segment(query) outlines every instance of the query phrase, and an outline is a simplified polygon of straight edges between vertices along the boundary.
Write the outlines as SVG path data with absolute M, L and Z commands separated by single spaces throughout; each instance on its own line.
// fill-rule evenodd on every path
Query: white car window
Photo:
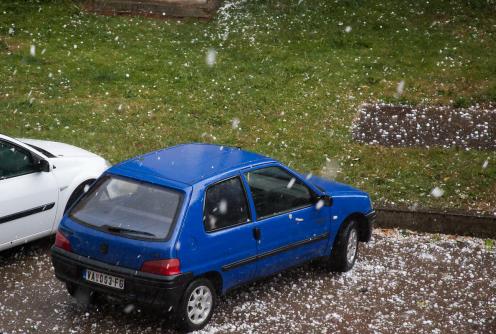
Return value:
M 36 171 L 30 152 L 24 149 L 4 141 L 0 141 L 0 178 L 8 178 L 26 174 L 31 173 Z

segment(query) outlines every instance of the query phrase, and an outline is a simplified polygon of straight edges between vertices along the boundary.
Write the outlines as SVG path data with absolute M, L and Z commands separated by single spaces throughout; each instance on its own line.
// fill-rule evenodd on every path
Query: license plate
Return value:
M 84 279 L 91 282 L 110 287 L 118 289 L 124 289 L 124 285 L 125 281 L 124 279 L 106 274 L 86 269 L 83 274 Z

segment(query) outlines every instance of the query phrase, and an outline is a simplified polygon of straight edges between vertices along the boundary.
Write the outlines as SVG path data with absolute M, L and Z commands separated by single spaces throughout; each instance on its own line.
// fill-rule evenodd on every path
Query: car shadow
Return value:
M 131 332 L 154 331 L 162 333 L 181 333 L 175 329 L 175 320 L 172 313 L 168 313 L 167 311 L 141 305 L 127 304 L 117 300 L 100 299 L 96 305 L 84 306 L 71 297 L 65 309 L 65 315 L 67 319 L 75 319 L 80 318 L 91 319 L 91 322 L 98 323 L 101 330 L 113 330 L 117 328 L 125 328 Z M 340 276 L 340 274 L 330 272 L 326 267 L 318 263 L 308 263 L 301 266 L 286 270 L 278 274 L 266 277 L 232 290 L 218 299 L 217 309 L 212 319 L 211 325 L 215 327 L 225 322 L 224 317 L 229 318 L 237 316 L 235 310 L 240 308 L 246 302 L 257 302 L 258 297 L 278 291 L 288 291 L 295 284 L 300 284 L 303 279 L 329 277 L 333 279 Z
M 173 315 L 165 310 L 162 310 L 141 305 L 130 304 L 119 301 L 111 301 L 103 299 L 99 299 L 96 304 L 88 305 L 81 304 L 75 298 L 70 298 L 64 309 L 64 318 L 71 322 L 75 319 L 80 320 L 81 328 L 83 333 L 88 333 L 92 331 L 90 324 L 98 324 L 99 330 L 111 332 L 118 331 L 123 328 L 126 328 L 126 332 L 138 333 L 145 332 L 174 333 L 179 333 L 175 328 Z

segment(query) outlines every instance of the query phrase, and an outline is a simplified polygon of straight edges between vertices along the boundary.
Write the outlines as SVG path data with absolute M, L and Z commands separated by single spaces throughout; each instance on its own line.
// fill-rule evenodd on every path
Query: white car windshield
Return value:
M 80 222 L 111 233 L 120 234 L 130 237 L 139 238 L 167 239 L 176 217 L 182 198 L 180 192 L 167 188 L 125 178 L 112 176 L 106 176 L 88 191 L 70 212 L 70 217 Z

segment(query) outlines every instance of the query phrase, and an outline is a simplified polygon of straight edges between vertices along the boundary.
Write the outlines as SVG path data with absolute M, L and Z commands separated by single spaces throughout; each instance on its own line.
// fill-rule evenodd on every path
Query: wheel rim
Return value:
M 354 259 L 356 255 L 358 242 L 357 237 L 357 233 L 355 229 L 351 229 L 348 239 L 347 250 L 347 260 L 349 264 L 353 263 Z
M 212 294 L 209 288 L 202 285 L 195 288 L 189 297 L 187 305 L 187 314 L 189 319 L 193 324 L 198 325 L 204 322 L 208 317 L 212 309 Z

